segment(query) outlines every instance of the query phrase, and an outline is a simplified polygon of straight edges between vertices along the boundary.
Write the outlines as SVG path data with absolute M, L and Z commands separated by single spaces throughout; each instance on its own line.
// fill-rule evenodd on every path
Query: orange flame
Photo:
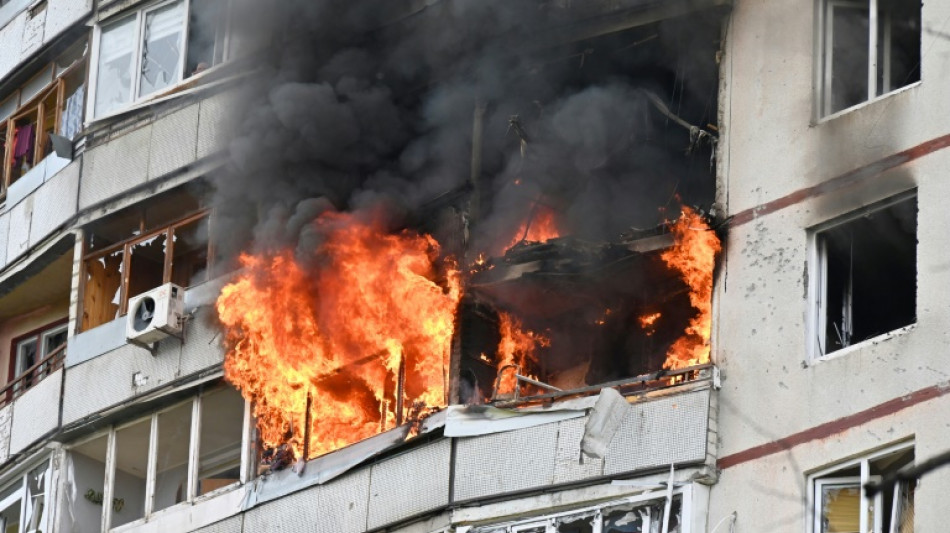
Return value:
M 646 336 L 650 336 L 655 332 L 656 328 L 655 325 L 657 321 L 663 314 L 659 312 L 647 314 L 638 317 L 638 321 L 640 326 L 645 332 Z
M 524 329 L 520 320 L 502 311 L 499 315 L 499 331 L 501 335 L 497 353 L 498 367 L 500 377 L 497 389 L 497 395 L 502 396 L 512 394 L 517 386 L 517 380 L 514 373 L 519 370 L 512 365 L 518 366 L 522 375 L 528 375 L 529 369 L 535 366 L 538 361 L 536 351 L 539 346 L 550 346 L 550 340 L 544 336 Z
M 689 296 L 690 302 L 696 313 L 680 338 L 668 350 L 664 368 L 676 369 L 709 362 L 710 351 L 709 342 L 711 330 L 711 302 L 713 283 L 713 274 L 716 256 L 721 250 L 721 243 L 716 235 L 695 211 L 685 206 L 682 209 L 682 215 L 671 227 L 675 242 L 673 246 L 660 256 L 666 264 L 677 271 L 689 288 Z
M 312 457 L 370 437 L 421 406 L 433 408 L 445 405 L 449 353 L 460 289 L 459 273 L 454 265 L 447 266 L 440 280 L 439 246 L 432 237 L 408 232 L 388 234 L 347 214 L 323 214 L 315 223 L 327 237 L 310 260 L 319 266 L 307 269 L 287 250 L 240 258 L 245 271 L 221 292 L 216 307 L 226 332 L 225 376 L 253 403 L 262 444 L 271 448 L 289 440 L 298 458 L 302 455 L 307 394 L 312 397 L 309 452 Z M 403 412 L 396 413 L 400 367 L 404 368 Z
M 509 242 L 505 248 L 506 251 L 522 241 L 532 242 L 544 242 L 559 237 L 561 233 L 558 227 L 555 212 L 552 208 L 538 204 L 532 211 L 530 216 L 520 226 L 518 230 Z

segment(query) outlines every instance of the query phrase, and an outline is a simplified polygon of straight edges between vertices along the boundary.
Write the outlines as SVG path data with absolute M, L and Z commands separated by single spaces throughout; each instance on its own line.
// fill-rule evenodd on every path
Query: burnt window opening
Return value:
M 920 80 L 921 2 L 913 0 L 822 0 L 820 37 L 822 42 L 821 60 L 821 116 L 829 115 L 875 98 Z
M 210 212 L 198 199 L 202 195 L 192 187 L 183 187 L 153 198 L 145 204 L 129 207 L 86 227 L 83 267 L 83 297 L 80 328 L 85 331 L 124 315 L 130 299 L 170 281 L 182 287 L 189 287 L 210 279 L 213 260 L 211 256 L 212 246 L 209 236 Z
M 817 292 L 815 301 L 817 314 L 816 353 L 821 356 L 914 323 L 916 319 L 917 198 L 915 193 L 847 216 L 845 220 L 814 233 L 817 261 Z

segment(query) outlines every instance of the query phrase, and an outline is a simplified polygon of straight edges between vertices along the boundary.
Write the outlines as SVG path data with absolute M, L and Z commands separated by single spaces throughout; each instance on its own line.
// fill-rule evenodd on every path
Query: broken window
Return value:
M 560 513 L 541 518 L 537 517 L 515 522 L 485 526 L 472 529 L 471 533 L 657 533 L 663 531 L 664 520 L 668 519 L 669 523 L 666 530 L 670 533 L 686 533 L 688 529 L 682 519 L 682 494 L 675 494 L 670 502 L 668 517 L 666 511 L 667 501 L 665 497 L 657 499 L 657 493 L 637 497 L 635 501 L 609 503 L 593 508 Z
M 846 463 L 812 476 L 811 483 L 813 494 L 814 514 L 813 533 L 839 533 L 864 531 L 874 533 L 901 533 L 913 531 L 915 480 L 897 480 L 897 474 L 911 467 L 914 462 L 914 444 L 900 444 L 860 459 Z M 866 494 L 865 488 L 869 483 L 880 488 L 871 495 Z
M 815 252 L 815 283 L 812 288 L 816 317 L 814 352 L 818 357 L 913 323 L 916 319 L 916 294 L 917 206 L 916 192 L 850 214 L 843 219 L 824 226 L 813 233 Z
M 209 213 L 201 207 L 187 191 L 173 191 L 143 207 L 130 208 L 91 225 L 87 228 L 82 319 L 81 327 L 84 331 L 110 321 L 124 314 L 130 298 L 169 282 L 188 287 L 207 280 L 209 264 Z M 182 210 L 197 209 L 196 213 L 174 220 Z
M 821 5 L 822 70 L 821 75 L 821 116 L 829 115 L 872 99 L 920 80 L 921 3 L 917 0 L 824 0 Z
M 129 104 L 173 86 L 186 78 L 226 60 L 225 34 L 227 26 L 229 3 L 225 0 L 178 0 L 144 7 L 120 19 L 101 26 L 98 36 L 98 51 L 95 79 L 94 117 L 101 117 L 121 109 Z
M 67 325 L 64 320 L 17 338 L 12 341 L 10 377 L 9 382 L 13 385 L 10 391 L 12 399 L 60 367 L 65 353 L 64 349 L 67 338 Z
M 98 505 L 111 498 L 112 503 L 101 516 L 108 529 L 129 523 L 184 502 L 191 502 L 209 492 L 239 483 L 241 479 L 245 420 L 245 402 L 232 387 L 211 388 L 188 400 L 123 426 L 112 429 L 90 441 L 73 446 L 70 454 L 75 474 L 75 483 L 82 487 L 92 487 L 85 499 Z M 99 531 L 100 520 L 85 501 L 78 499 L 70 502 L 72 514 L 76 519 L 75 529 L 82 531 Z M 103 480 L 113 480 L 106 485 Z
M 22 531 L 46 531 L 48 518 L 46 499 L 49 488 L 49 461 L 44 461 L 38 465 L 24 473 L 17 476 L 15 480 L 0 490 L 0 533 L 16 533 Z
M 81 128 L 83 107 L 82 103 L 85 72 L 85 40 L 69 49 L 52 63 L 44 66 L 42 70 L 0 102 L 0 153 L 3 157 L 0 167 L 0 190 L 4 191 L 13 183 L 25 175 L 53 152 L 51 135 L 60 135 L 72 139 Z

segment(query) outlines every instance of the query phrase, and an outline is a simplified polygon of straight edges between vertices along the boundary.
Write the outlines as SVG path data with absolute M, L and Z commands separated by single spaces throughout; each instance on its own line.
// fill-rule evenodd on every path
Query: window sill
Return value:
M 899 338 L 909 334 L 917 328 L 917 322 L 905 326 L 891 331 L 865 340 L 860 342 L 821 356 L 813 358 L 806 366 L 811 366 L 820 363 L 836 359 L 847 355 L 853 352 L 862 350 L 867 347 L 896 338 Z
M 855 105 L 817 119 L 812 122 L 811 127 L 820 126 L 826 123 L 858 111 L 902 93 L 907 92 L 918 87 L 922 84 L 922 80 L 917 81 L 871 99 L 867 100 Z

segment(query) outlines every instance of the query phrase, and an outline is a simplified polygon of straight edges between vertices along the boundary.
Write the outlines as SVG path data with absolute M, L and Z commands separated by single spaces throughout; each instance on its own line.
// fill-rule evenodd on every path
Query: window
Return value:
M 666 496 L 653 492 L 631 498 L 625 501 L 610 502 L 595 507 L 565 512 L 513 522 L 476 527 L 467 532 L 472 533 L 657 533 L 663 530 L 663 523 L 666 510 Z M 673 496 L 670 507 L 668 529 L 669 533 L 686 533 L 688 529 L 688 521 L 683 520 L 684 494 L 678 493 Z
M 13 399 L 60 367 L 64 356 L 67 337 L 67 323 L 63 320 L 34 331 L 13 340 L 11 348 L 8 394 L 9 399 Z
M 48 513 L 46 498 L 50 481 L 49 461 L 45 461 L 24 473 L 17 476 L 15 480 L 0 490 L 0 533 L 16 533 L 22 531 L 47 531 Z
M 187 287 L 207 280 L 209 265 L 209 213 L 186 193 L 174 192 L 154 201 L 148 208 L 131 208 L 87 228 L 84 264 L 83 304 L 80 328 L 85 331 L 125 314 L 129 299 L 168 282 Z M 191 215 L 168 222 L 175 212 L 190 208 L 199 210 Z
M 821 62 L 820 105 L 821 115 L 826 116 L 856 105 L 920 80 L 921 4 L 919 0 L 820 0 L 820 18 Z
M 77 531 L 98 531 L 125 525 L 181 503 L 190 502 L 215 490 L 233 486 L 242 481 L 242 451 L 245 422 L 245 402 L 236 389 L 226 386 L 209 389 L 186 401 L 126 424 L 111 429 L 105 434 L 75 445 L 70 451 L 77 487 L 90 487 L 88 496 L 74 499 L 70 504 Z M 103 501 L 112 501 L 111 505 L 101 508 Z
M 68 50 L 54 62 L 46 66 L 25 84 L 0 100 L 0 154 L 3 158 L 0 168 L 0 191 L 4 191 L 38 164 L 53 151 L 50 135 L 57 134 L 72 140 L 81 129 L 83 111 L 86 43 L 82 41 Z
M 95 96 L 93 100 L 93 116 L 98 118 L 119 110 L 131 103 L 158 93 L 177 84 L 182 80 L 227 60 L 226 28 L 230 11 L 228 0 L 176 0 L 147 6 L 101 26 L 96 34 L 97 58 L 94 77 L 95 83 Z
M 810 292 L 813 309 L 813 339 L 810 343 L 814 357 L 819 357 L 874 337 L 914 323 L 916 319 L 916 298 L 917 200 L 915 192 L 861 210 L 814 230 L 810 237 L 813 249 Z
M 894 446 L 866 457 L 833 467 L 810 477 L 813 521 L 811 533 L 909 533 L 913 531 L 915 481 L 900 481 L 885 483 L 874 496 L 868 497 L 863 488 L 868 483 L 880 484 L 888 479 L 895 479 L 895 474 L 912 466 L 914 461 L 914 449 L 911 443 Z

